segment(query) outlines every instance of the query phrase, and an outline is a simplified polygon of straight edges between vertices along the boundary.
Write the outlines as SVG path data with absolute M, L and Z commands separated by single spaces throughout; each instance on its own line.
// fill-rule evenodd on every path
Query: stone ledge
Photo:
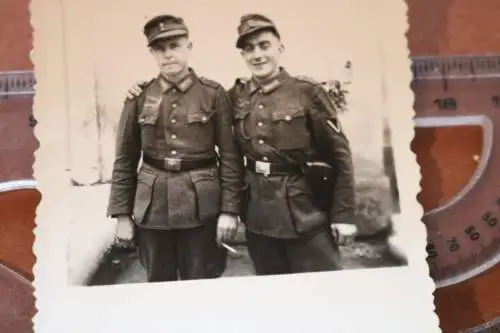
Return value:
M 405 262 L 407 262 L 407 255 L 405 249 L 405 244 L 408 244 L 409 239 L 407 233 L 404 232 L 404 224 L 403 226 L 404 221 L 401 220 L 401 214 L 395 214 L 391 217 L 393 228 L 393 234 L 389 237 L 388 242 L 389 251 L 396 257 Z
M 114 221 L 106 218 L 106 206 L 108 201 L 109 189 L 109 185 L 74 187 L 71 194 L 68 199 L 67 208 L 76 210 L 68 224 L 67 252 L 68 264 L 68 285 L 84 285 L 94 273 L 107 249 L 109 248 L 113 241 L 115 229 L 115 225 Z

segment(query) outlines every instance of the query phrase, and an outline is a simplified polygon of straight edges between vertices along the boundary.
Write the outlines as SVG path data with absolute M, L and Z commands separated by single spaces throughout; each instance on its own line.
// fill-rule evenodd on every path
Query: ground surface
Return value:
M 111 258 L 108 256 L 101 264 L 98 270 L 91 280 L 89 284 L 94 285 L 123 284 L 128 283 L 139 283 L 146 282 L 146 277 L 145 272 L 138 260 L 135 253 L 121 254 Z M 395 266 L 404 264 L 388 252 L 384 239 L 372 239 L 367 241 L 359 241 L 351 246 L 342 248 L 342 253 L 346 269 Z M 252 276 L 254 273 L 248 253 L 244 245 L 235 245 L 234 247 L 240 254 L 239 256 L 231 255 L 228 257 L 227 268 L 223 277 L 240 276 Z

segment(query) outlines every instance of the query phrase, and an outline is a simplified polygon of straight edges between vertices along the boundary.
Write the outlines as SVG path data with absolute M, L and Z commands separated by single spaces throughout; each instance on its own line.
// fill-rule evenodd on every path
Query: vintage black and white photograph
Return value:
M 174 331 L 215 331 L 218 321 L 227 321 L 218 332 L 317 331 L 361 332 L 366 328 L 395 332 L 438 332 L 433 311 L 432 285 L 425 260 L 425 229 L 418 201 L 420 171 L 409 145 L 413 136 L 413 95 L 409 86 L 411 75 L 405 35 L 407 26 L 405 1 L 351 1 L 272 2 L 256 1 L 174 2 L 151 0 L 139 2 L 64 0 L 37 1 L 32 3 L 36 89 L 34 113 L 38 123 L 35 131 L 41 147 L 36 154 L 35 172 L 43 197 L 38 209 L 35 247 L 38 314 L 34 322 L 41 327 L 70 327 L 69 318 L 84 320 L 81 329 L 110 331 L 148 327 L 156 320 L 166 320 Z M 250 311 L 267 313 L 257 321 L 239 329 L 236 322 L 257 316 Z M 233 314 L 230 319 L 210 318 L 217 305 Z M 193 318 L 183 311 L 201 311 L 210 319 L 204 324 Z M 293 319 L 280 324 L 285 317 L 271 313 L 279 303 Z M 104 318 L 110 306 L 120 319 Z M 95 321 L 84 319 L 82 311 L 93 312 Z M 329 319 L 325 306 L 338 313 Z M 137 311 L 146 313 L 143 324 Z

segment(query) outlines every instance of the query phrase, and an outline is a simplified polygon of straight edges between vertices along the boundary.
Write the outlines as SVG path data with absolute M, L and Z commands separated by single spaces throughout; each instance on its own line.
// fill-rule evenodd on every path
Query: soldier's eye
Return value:
M 262 50 L 266 50 L 270 47 L 270 43 L 268 42 L 263 42 L 259 44 L 259 46 Z

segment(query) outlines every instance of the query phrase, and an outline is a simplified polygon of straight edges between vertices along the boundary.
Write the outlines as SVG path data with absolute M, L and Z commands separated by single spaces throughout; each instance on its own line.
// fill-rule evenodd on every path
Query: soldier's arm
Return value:
M 333 200 L 330 215 L 332 223 L 354 223 L 352 218 L 354 213 L 355 203 L 355 188 L 353 168 L 350 146 L 347 138 L 341 127 L 335 108 L 326 92 L 320 85 L 316 85 L 312 94 L 310 109 L 310 118 L 315 142 L 322 158 L 333 167 L 336 173 L 335 184 L 333 191 Z
M 126 99 L 123 107 L 118 126 L 116 137 L 116 149 L 113 167 L 110 194 L 107 215 L 112 217 L 116 217 L 120 215 L 132 215 L 135 195 L 137 175 L 137 169 L 140 158 L 141 148 L 141 144 L 140 131 L 136 116 L 137 110 L 138 100 Z
M 216 94 L 216 110 L 215 129 L 216 143 L 219 149 L 220 159 L 220 173 L 222 189 L 222 205 L 221 209 L 222 213 L 237 215 L 239 214 L 241 197 L 241 190 L 243 175 L 243 160 L 234 137 L 232 125 L 232 104 L 230 100 L 229 95 L 222 87 L 219 87 Z

